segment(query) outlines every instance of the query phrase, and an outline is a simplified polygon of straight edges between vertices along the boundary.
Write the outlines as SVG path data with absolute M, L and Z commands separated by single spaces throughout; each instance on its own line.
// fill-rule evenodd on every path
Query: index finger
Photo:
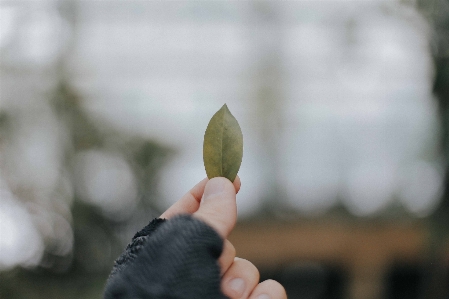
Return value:
M 205 178 L 196 185 L 188 192 L 164 212 L 159 218 L 169 219 L 177 215 L 182 214 L 192 214 L 196 212 L 199 208 L 200 204 L 204 191 L 206 185 L 209 180 L 208 178 Z M 239 176 L 237 175 L 233 183 L 234 186 L 237 194 L 240 189 L 241 183 Z

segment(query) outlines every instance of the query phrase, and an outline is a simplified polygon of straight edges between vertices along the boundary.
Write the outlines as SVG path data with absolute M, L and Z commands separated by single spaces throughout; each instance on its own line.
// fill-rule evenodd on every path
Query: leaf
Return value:
M 210 179 L 214 177 L 225 177 L 232 181 L 234 181 L 241 164 L 243 153 L 243 136 L 239 124 L 229 110 L 225 103 L 213 116 L 210 121 L 205 132 L 203 148 L 203 158 L 206 171 L 208 178 Z

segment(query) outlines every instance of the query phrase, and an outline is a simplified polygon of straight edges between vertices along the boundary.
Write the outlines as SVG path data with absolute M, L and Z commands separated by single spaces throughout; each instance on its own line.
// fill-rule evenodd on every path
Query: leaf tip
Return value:
M 223 110 L 229 113 L 231 113 L 226 103 L 225 103 L 220 110 Z

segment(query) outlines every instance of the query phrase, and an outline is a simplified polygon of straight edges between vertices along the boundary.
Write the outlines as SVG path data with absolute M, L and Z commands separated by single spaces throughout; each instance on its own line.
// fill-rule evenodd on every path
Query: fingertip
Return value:
M 189 194 L 199 202 L 200 202 L 202 196 L 206 185 L 209 179 L 207 177 L 203 179 L 192 188 L 188 193 Z
M 238 193 L 241 187 L 241 181 L 239 176 L 237 175 L 233 183 L 233 184 L 235 188 L 236 193 Z
M 207 183 L 205 187 L 203 197 L 201 202 L 203 202 L 207 201 L 211 198 L 212 198 L 216 195 L 218 196 L 225 192 L 225 189 L 230 189 L 229 184 L 230 186 L 230 181 L 227 179 L 223 177 L 217 177 L 210 179 Z M 234 188 L 231 189 L 234 190 Z
M 278 282 L 274 280 L 270 279 L 268 279 L 258 284 L 254 289 L 249 298 L 250 299 L 270 298 L 277 299 L 287 299 L 287 295 L 284 287 Z
M 167 218 L 167 219 L 179 214 L 192 214 L 198 210 L 203 193 L 208 180 L 209 179 L 205 178 L 198 183 L 188 192 L 179 200 L 176 202 L 161 215 L 160 218 Z

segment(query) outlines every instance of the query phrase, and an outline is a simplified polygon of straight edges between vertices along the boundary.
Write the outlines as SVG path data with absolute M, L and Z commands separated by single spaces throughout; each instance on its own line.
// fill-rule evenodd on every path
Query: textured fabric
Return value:
M 181 215 L 170 220 L 156 219 L 152 221 L 143 229 L 137 233 L 115 264 L 107 283 L 104 296 L 105 299 L 157 299 L 161 298 L 172 299 L 186 299 L 211 298 L 223 299 L 228 298 L 221 293 L 220 286 L 220 270 L 217 260 L 221 254 L 223 247 L 223 241 L 213 229 L 204 223 L 188 215 Z
M 135 234 L 131 242 L 127 246 L 125 250 L 115 262 L 109 278 L 110 279 L 117 273 L 119 272 L 129 264 L 135 259 L 139 251 L 141 250 L 148 239 L 148 236 L 156 230 L 162 223 L 166 221 L 165 219 L 155 218 L 146 226 L 141 230 Z

